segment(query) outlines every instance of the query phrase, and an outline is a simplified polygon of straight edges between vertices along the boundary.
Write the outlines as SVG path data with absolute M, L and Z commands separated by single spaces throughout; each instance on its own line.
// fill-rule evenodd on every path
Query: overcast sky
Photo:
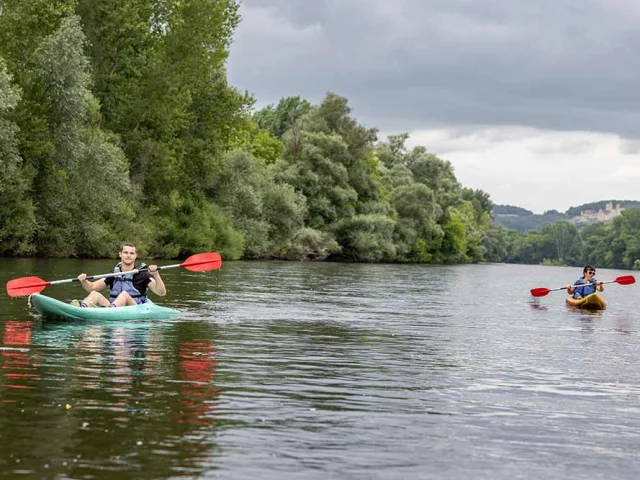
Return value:
M 379 128 L 381 141 L 391 133 L 410 132 L 409 146 L 424 145 L 429 151 L 451 162 L 462 185 L 487 191 L 495 203 L 516 205 L 541 213 L 552 208 L 563 211 L 572 206 L 607 199 L 640 200 L 640 0 L 243 0 L 241 8 L 242 21 L 236 32 L 228 64 L 230 83 L 255 95 L 258 108 L 278 102 L 279 98 L 299 95 L 317 104 L 329 91 L 348 98 L 354 117 L 366 126 Z

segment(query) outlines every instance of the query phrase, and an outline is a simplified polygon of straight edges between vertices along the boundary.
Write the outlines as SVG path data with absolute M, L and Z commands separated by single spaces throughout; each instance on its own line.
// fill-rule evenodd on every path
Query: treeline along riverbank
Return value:
M 406 133 L 379 139 L 376 129 L 357 122 L 345 97 L 330 93 L 316 105 L 298 97 L 283 98 L 279 103 L 254 112 L 254 97 L 229 85 L 224 67 L 240 17 L 238 1 L 109 0 L 4 0 L 0 9 L 0 256 L 112 257 L 122 240 L 136 241 L 143 255 L 170 258 L 216 249 L 226 258 L 320 259 L 375 262 L 465 263 L 486 261 L 577 262 L 589 258 L 619 267 L 633 266 L 640 254 L 616 229 L 635 229 L 632 215 L 623 215 L 617 226 L 595 227 L 584 236 L 562 224 L 536 234 L 520 234 L 494 225 L 491 216 L 493 204 L 488 193 L 463 187 L 457 179 L 451 164 L 422 147 L 406 148 Z M 615 235 L 616 247 L 593 245 Z M 563 240 L 574 235 L 574 243 L 566 251 Z

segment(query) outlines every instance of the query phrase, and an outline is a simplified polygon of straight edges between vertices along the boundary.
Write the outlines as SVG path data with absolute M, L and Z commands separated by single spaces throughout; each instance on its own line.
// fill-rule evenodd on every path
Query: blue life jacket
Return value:
M 592 278 L 590 283 L 577 287 L 572 297 L 578 299 L 583 298 L 587 296 L 596 292 L 596 285 L 597 281 L 594 276 L 594 278 Z M 574 285 L 584 284 L 585 281 L 583 276 L 574 283 Z
M 140 272 L 135 274 L 129 273 L 112 277 L 113 284 L 110 293 L 110 302 L 113 302 L 122 291 L 126 291 L 135 301 L 138 304 L 146 303 L 147 299 L 146 295 L 148 282 L 139 282 L 143 279 L 141 278 L 148 279 L 147 272 Z M 121 272 L 121 261 L 114 268 L 113 272 L 117 273 Z M 143 263 L 135 267 L 135 269 L 144 269 L 148 267 Z M 139 276 L 142 273 L 144 277 Z

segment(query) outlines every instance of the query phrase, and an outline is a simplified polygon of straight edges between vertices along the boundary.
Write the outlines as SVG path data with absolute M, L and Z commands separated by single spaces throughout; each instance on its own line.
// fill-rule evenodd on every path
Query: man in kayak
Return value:
M 114 273 L 122 272 L 122 275 L 104 278 L 92 282 L 88 280 L 86 273 L 82 273 L 77 277 L 83 288 L 90 294 L 81 301 L 75 300 L 71 302 L 74 306 L 87 307 L 101 306 L 106 307 L 116 307 L 146 303 L 148 289 L 160 296 L 166 296 L 166 288 L 156 265 L 152 265 L 148 267 L 144 264 L 136 265 L 137 249 L 133 243 L 125 243 L 120 247 L 119 256 L 121 260 L 114 269 Z M 108 300 L 100 291 L 110 287 L 110 295 Z M 125 273 L 142 268 L 143 271 L 133 274 Z
M 597 291 L 602 292 L 604 289 L 603 282 L 598 282 L 595 277 L 596 271 L 594 267 L 590 265 L 586 265 L 583 270 L 583 276 L 576 280 L 573 285 L 568 285 L 567 288 L 569 295 L 572 295 L 574 299 L 578 299 L 583 298 Z

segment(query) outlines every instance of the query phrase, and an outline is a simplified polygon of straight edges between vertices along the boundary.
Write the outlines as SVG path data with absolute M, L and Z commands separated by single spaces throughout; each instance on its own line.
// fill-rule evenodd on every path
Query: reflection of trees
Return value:
M 31 365 L 29 374 L 40 381 L 29 383 L 40 406 L 31 405 L 29 409 L 30 420 L 27 426 L 6 415 L 0 415 L 0 437 L 15 435 L 17 441 L 5 443 L 3 449 L 29 466 L 35 476 L 54 476 L 61 474 L 75 478 L 96 476 L 100 471 L 125 472 L 137 478 L 163 478 L 178 475 L 198 475 L 202 470 L 205 459 L 210 462 L 211 458 L 216 391 L 214 385 L 216 351 L 207 325 L 191 322 L 187 324 L 104 322 L 42 323 L 32 332 L 34 322 L 7 322 L 3 344 L 34 344 L 30 352 L 20 352 L 24 357 L 4 356 L 16 352 L 3 350 L 2 365 L 5 373 L 7 365 Z M 10 397 L 0 387 L 0 404 L 10 398 L 15 402 L 26 403 L 24 390 Z M 55 428 L 55 437 L 42 433 Z M 0 459 L 0 478 L 6 472 Z M 2 376 L 4 386 L 9 377 Z

